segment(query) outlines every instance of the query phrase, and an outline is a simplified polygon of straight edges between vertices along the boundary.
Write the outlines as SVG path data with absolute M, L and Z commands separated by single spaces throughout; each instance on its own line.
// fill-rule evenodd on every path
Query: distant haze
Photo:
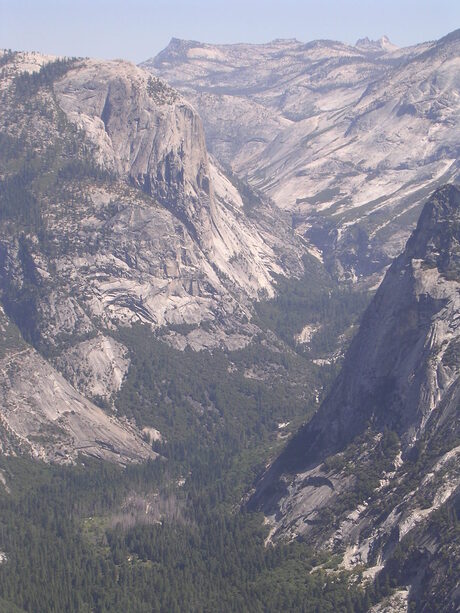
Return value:
M 386 34 L 396 45 L 405 46 L 428 40 L 437 39 L 460 26 L 460 3 L 453 0 L 324 0 L 320 1 L 302 0 L 110 0 L 0 0 L 0 48 L 25 49 L 60 55 L 111 58 L 124 58 L 139 62 L 154 55 L 167 45 L 171 37 L 214 43 L 250 42 L 257 43 L 266 42 L 275 38 L 296 38 L 305 42 L 322 37 L 352 43 L 365 36 L 374 39 Z

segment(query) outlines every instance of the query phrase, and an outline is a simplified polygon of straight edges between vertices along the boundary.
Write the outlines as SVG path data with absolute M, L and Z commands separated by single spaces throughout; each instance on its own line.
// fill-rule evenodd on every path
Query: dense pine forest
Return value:
M 0 588 L 6 611 L 95 611 L 100 612 L 129 611 L 134 613 L 152 611 L 364 611 L 375 596 L 374 590 L 365 591 L 349 582 L 347 574 L 337 570 L 338 559 L 311 550 L 307 543 L 299 542 L 272 547 L 263 545 L 268 533 L 259 515 L 247 515 L 233 511 L 226 503 L 228 493 L 221 484 L 219 467 L 211 471 L 217 484 L 213 497 L 195 482 L 179 491 L 169 486 L 171 475 L 163 462 L 157 462 L 125 470 L 85 460 L 85 467 L 46 467 L 23 459 L 2 460 L 2 472 L 16 487 L 1 499 L 1 549 L 7 552 L 7 562 L 0 566 Z M 134 494 L 141 499 L 162 500 L 158 506 L 166 510 L 165 517 L 159 521 L 134 509 L 123 509 L 125 500 Z
M 261 515 L 242 512 L 242 499 L 266 463 L 284 444 L 286 435 L 311 415 L 336 371 L 336 367 L 320 368 L 309 362 L 301 349 L 279 352 L 260 342 L 234 352 L 178 351 L 155 337 L 143 325 L 119 331 L 119 339 L 130 349 L 131 367 L 116 401 L 117 410 L 143 427 L 157 427 L 164 437 L 151 443 L 162 459 L 124 468 L 82 457 L 77 466 L 51 466 L 23 458 L 1 458 L 0 469 L 6 486 L 0 486 L 0 550 L 7 556 L 0 566 L 0 593 L 5 611 L 49 612 L 252 611 L 365 611 L 382 592 L 356 584 L 357 575 L 339 570 L 340 556 L 314 551 L 306 541 L 267 546 L 268 530 Z M 260 324 L 281 334 L 296 324 L 295 308 L 325 317 L 320 301 L 293 285 L 285 288 L 283 300 L 260 304 Z M 243 376 L 249 368 L 278 372 L 269 382 Z M 349 326 L 359 311 L 356 300 L 337 326 Z M 279 422 L 288 423 L 287 432 L 278 429 Z M 286 321 L 286 301 L 292 305 Z M 203 413 L 195 407 L 209 407 Z M 112 410 L 101 401 L 104 410 Z

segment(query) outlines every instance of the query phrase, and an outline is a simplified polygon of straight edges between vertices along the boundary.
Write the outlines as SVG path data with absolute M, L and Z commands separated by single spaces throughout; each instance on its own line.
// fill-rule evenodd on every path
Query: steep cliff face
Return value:
M 263 45 L 213 45 L 175 40 L 155 58 L 144 62 L 144 66 L 176 87 L 196 106 L 203 119 L 210 151 L 274 200 L 278 206 L 289 212 L 298 231 L 310 238 L 322 252 L 328 265 L 339 277 L 357 280 L 377 276 L 402 249 L 420 213 L 420 204 L 435 188 L 458 177 L 459 75 L 459 30 L 437 41 L 399 49 L 383 38 L 376 43 L 364 40 L 353 46 L 331 41 L 315 41 L 305 44 L 295 40 L 279 40 Z
M 286 222 L 271 205 L 249 190 L 243 197 L 236 185 L 208 158 L 200 119 L 191 106 L 166 84 L 126 61 L 100 62 L 89 60 L 61 60 L 28 53 L 13 53 L 2 56 L 0 121 L 4 127 L 0 157 L 0 277 L 1 297 L 7 316 L 18 326 L 26 342 L 33 346 L 79 393 L 110 407 L 129 367 L 128 351 L 116 338 L 118 328 L 136 323 L 149 324 L 151 331 L 186 324 L 181 347 L 188 345 L 187 326 L 194 329 L 193 349 L 245 346 L 258 330 L 250 321 L 253 300 L 274 295 L 274 274 L 300 274 L 306 245 L 291 234 Z M 204 322 L 212 333 L 199 328 Z M 248 212 L 255 205 L 258 215 Z M 9 406 L 11 394 L 4 398 Z
M 261 479 L 249 503 L 249 507 L 264 510 L 273 526 L 272 538 L 304 535 L 322 546 L 343 548 L 346 566 L 363 561 L 376 569 L 389 560 L 398 543 L 417 526 L 429 521 L 432 514 L 453 497 L 460 484 L 459 457 L 459 417 L 458 406 L 460 383 L 458 355 L 460 344 L 460 191 L 451 184 L 436 191 L 425 205 L 417 226 L 404 251 L 393 263 L 363 318 L 360 328 L 346 356 L 343 368 L 330 393 L 312 420 L 301 429 Z
M 458 225 L 460 221 L 460 192 L 453 185 L 438 190 L 425 206 L 416 229 L 403 252 L 389 269 L 372 303 L 364 315 L 359 331 L 352 343 L 341 373 L 331 393 L 314 421 L 306 428 L 315 435 L 303 445 L 309 461 L 315 461 L 315 452 L 324 456 L 347 444 L 371 422 L 381 429 L 385 427 L 398 432 L 404 449 L 408 449 L 422 434 L 433 412 L 458 376 L 460 368 L 455 359 L 459 334 L 457 316 L 460 306 L 459 288 L 460 272 Z M 317 438 L 316 430 L 320 431 L 323 438 Z
M 170 208 L 196 235 L 205 248 L 212 243 L 212 224 L 216 222 L 216 207 L 210 191 L 210 170 L 201 122 L 197 114 L 174 90 L 158 79 L 124 61 L 106 62 L 88 60 L 69 72 L 54 87 L 58 103 L 69 119 L 80 127 L 96 145 L 96 160 L 104 167 L 140 186 L 145 191 Z

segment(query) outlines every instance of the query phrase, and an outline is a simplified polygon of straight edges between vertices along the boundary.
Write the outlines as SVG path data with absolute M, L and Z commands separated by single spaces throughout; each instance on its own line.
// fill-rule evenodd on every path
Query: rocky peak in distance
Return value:
M 394 45 L 386 35 L 384 35 L 377 40 L 371 40 L 367 37 L 362 38 L 357 40 L 355 44 L 356 47 L 369 51 L 380 52 L 390 52 L 390 53 L 399 49 L 398 45 Z
M 311 240 L 322 253 L 328 269 L 339 278 L 375 285 L 394 257 L 400 253 L 421 211 L 420 203 L 440 185 L 456 180 L 458 175 L 459 107 L 459 30 L 439 40 L 397 49 L 385 36 L 378 41 L 361 40 L 354 46 L 332 41 L 315 41 L 305 44 L 293 41 L 275 42 L 259 45 L 218 45 L 185 43 L 173 54 L 165 51 L 141 65 L 178 88 L 193 104 L 203 119 L 207 143 L 212 154 L 289 213 L 296 231 Z

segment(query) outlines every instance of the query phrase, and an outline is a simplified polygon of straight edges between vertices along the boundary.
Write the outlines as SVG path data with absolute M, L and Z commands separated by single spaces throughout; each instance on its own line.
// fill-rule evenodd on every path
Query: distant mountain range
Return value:
M 324 39 L 305 44 L 295 40 L 279 40 L 263 45 L 211 45 L 174 39 L 164 51 L 141 65 L 181 91 L 199 112 L 203 120 L 209 149 L 223 163 L 291 214 L 293 226 L 319 248 L 330 270 L 343 279 L 373 281 L 401 250 L 421 211 L 421 202 L 437 187 L 458 177 L 460 61 L 460 29 L 441 39 L 406 48 L 396 48 L 385 36 L 378 41 L 360 40 L 355 47 Z

